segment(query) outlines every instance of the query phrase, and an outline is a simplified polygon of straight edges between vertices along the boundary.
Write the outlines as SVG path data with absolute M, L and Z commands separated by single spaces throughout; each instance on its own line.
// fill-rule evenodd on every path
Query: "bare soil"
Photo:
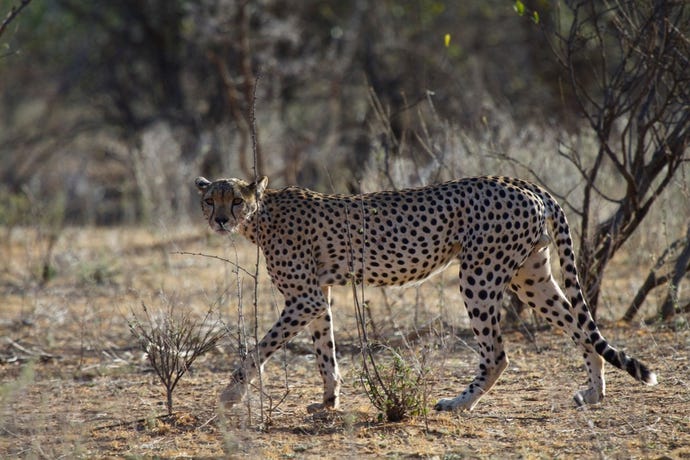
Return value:
M 278 316 L 281 300 L 263 271 L 259 271 L 258 310 L 254 313 L 252 276 L 224 261 L 195 254 L 215 255 L 240 264 L 248 273 L 255 273 L 255 250 L 241 242 L 229 243 L 199 230 L 139 229 L 68 229 L 62 232 L 50 259 L 49 279 L 41 282 L 47 247 L 41 235 L 21 228 L 8 232 L 0 257 L 0 458 L 189 458 L 193 457 L 252 458 L 690 458 L 690 332 L 686 316 L 662 325 L 623 324 L 606 319 L 599 324 L 609 341 L 649 364 L 659 374 L 659 386 L 644 387 L 622 372 L 608 367 L 607 397 L 603 404 L 577 409 L 571 396 L 586 379 L 582 360 L 565 335 L 537 324 L 528 314 L 521 324 L 504 326 L 510 365 L 495 387 L 471 413 L 429 413 L 396 423 L 385 422 L 369 401 L 359 379 L 361 365 L 351 289 L 337 289 L 334 313 L 344 385 L 340 411 L 309 414 L 305 407 L 320 400 L 321 384 L 307 338 L 303 333 L 265 367 L 262 393 L 253 389 L 247 403 L 226 412 L 218 409 L 217 399 L 237 358 L 236 334 L 240 307 L 251 337 L 256 323 L 260 335 Z M 407 355 L 426 359 L 430 381 L 422 389 L 430 409 L 438 398 L 457 395 L 471 379 L 478 360 L 457 290 L 454 267 L 418 288 L 364 291 L 378 338 L 404 345 Z M 167 416 L 164 390 L 128 328 L 128 318 L 140 313 L 142 302 L 152 311 L 172 306 L 201 314 L 214 305 L 233 333 L 220 347 L 197 360 L 174 392 L 174 415 Z M 622 286 L 637 286 L 644 275 L 622 263 L 609 281 L 610 299 L 626 299 L 634 294 Z M 625 306 L 609 300 L 605 317 L 613 318 Z

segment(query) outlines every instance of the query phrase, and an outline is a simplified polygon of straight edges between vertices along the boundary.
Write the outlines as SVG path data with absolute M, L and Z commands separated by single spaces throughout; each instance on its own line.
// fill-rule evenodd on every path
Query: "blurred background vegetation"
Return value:
M 327 192 L 356 192 L 423 184 L 475 174 L 510 174 L 541 182 L 565 204 L 579 240 L 581 266 L 593 266 L 597 276 L 584 275 L 586 288 L 595 301 L 605 264 L 634 232 L 637 244 L 650 249 L 644 263 L 653 268 L 655 256 L 674 243 L 681 250 L 689 245 L 687 163 L 690 16 L 682 1 L 660 0 L 598 2 L 485 0 L 303 0 L 91 0 L 3 0 L 0 18 L 24 6 L 0 35 L 0 224 L 101 225 L 176 222 L 197 218 L 196 192 L 190 182 L 196 175 L 254 177 L 250 108 L 255 107 L 258 173 L 270 176 L 272 187 L 295 184 Z M 654 227 L 635 233 L 654 203 Z M 681 264 L 674 273 L 682 275 L 690 268 Z
M 550 130 L 577 126 L 577 115 L 571 108 L 555 62 L 539 28 L 517 16 L 512 2 L 503 0 L 441 1 L 337 1 L 133 0 L 109 1 L 48 0 L 31 2 L 2 34 L 0 68 L 0 174 L 5 194 L 31 194 L 33 199 L 49 197 L 65 208 L 68 222 L 109 224 L 186 214 L 193 191 L 189 179 L 199 173 L 211 176 L 252 176 L 251 142 L 247 117 L 257 76 L 256 101 L 260 173 L 269 175 L 273 185 L 298 184 L 323 190 L 358 191 L 373 155 L 384 153 L 390 162 L 403 155 L 422 172 L 434 161 L 434 150 L 462 142 L 464 136 L 493 145 L 498 152 L 509 137 L 521 136 L 525 126 L 544 125 Z M 455 145 L 457 164 L 444 177 L 479 172 L 462 168 L 463 155 L 480 155 Z M 397 187 L 437 178 L 410 176 L 395 178 Z M 21 2 L 3 2 L 2 16 Z M 535 2 L 544 12 L 550 2 Z M 552 156 L 554 151 L 534 154 Z

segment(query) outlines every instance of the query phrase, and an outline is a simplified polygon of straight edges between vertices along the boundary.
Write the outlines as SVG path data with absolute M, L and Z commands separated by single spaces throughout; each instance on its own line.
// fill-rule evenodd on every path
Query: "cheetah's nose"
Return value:
M 215 221 L 222 229 L 229 220 L 227 217 L 223 216 L 220 216 L 215 218 Z

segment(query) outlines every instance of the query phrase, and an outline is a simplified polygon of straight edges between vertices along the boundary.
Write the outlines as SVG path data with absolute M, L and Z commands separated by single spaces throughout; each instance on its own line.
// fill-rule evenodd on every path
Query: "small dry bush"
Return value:
M 129 324 L 131 332 L 135 336 L 166 391 L 168 415 L 173 415 L 173 401 L 172 394 L 179 381 L 197 358 L 214 348 L 219 341 L 226 336 L 227 330 L 215 316 L 213 309 L 209 309 L 207 313 L 200 319 L 194 318 L 188 313 L 174 311 L 172 305 L 160 315 L 152 316 L 145 304 L 142 304 L 143 318 L 139 318 L 133 311 Z
M 404 356 L 393 348 L 383 347 L 390 355 L 390 361 L 386 362 L 380 357 L 375 358 L 371 352 L 367 352 L 368 356 L 363 359 L 363 367 L 360 373 L 360 381 L 372 405 L 380 411 L 380 417 L 390 422 L 398 422 L 414 416 L 426 416 L 427 383 L 428 368 L 423 364 L 425 360 L 418 361 L 421 365 L 415 365 L 413 360 Z

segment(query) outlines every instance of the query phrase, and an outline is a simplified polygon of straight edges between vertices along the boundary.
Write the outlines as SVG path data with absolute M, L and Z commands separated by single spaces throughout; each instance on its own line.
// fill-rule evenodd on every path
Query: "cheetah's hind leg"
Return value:
M 451 411 L 466 410 L 471 411 L 485 394 L 489 392 L 508 365 L 508 358 L 504 351 L 499 323 L 500 323 L 500 307 L 503 292 L 499 290 L 488 292 L 483 289 L 468 296 L 467 289 L 463 290 L 470 322 L 479 346 L 479 352 L 481 358 L 477 375 L 463 392 L 455 398 L 439 400 L 435 407 L 436 411 Z M 464 284 L 461 274 L 461 287 Z
M 510 286 L 511 290 L 516 293 L 522 302 L 528 305 L 549 322 L 557 326 L 569 335 L 575 344 L 579 346 L 583 354 L 588 376 L 587 388 L 576 392 L 574 398 L 577 405 L 594 404 L 601 402 L 605 396 L 605 377 L 604 360 L 597 352 L 591 342 L 587 340 L 588 334 L 579 325 L 570 303 L 551 274 L 549 251 L 547 246 L 533 251 L 511 281 Z

